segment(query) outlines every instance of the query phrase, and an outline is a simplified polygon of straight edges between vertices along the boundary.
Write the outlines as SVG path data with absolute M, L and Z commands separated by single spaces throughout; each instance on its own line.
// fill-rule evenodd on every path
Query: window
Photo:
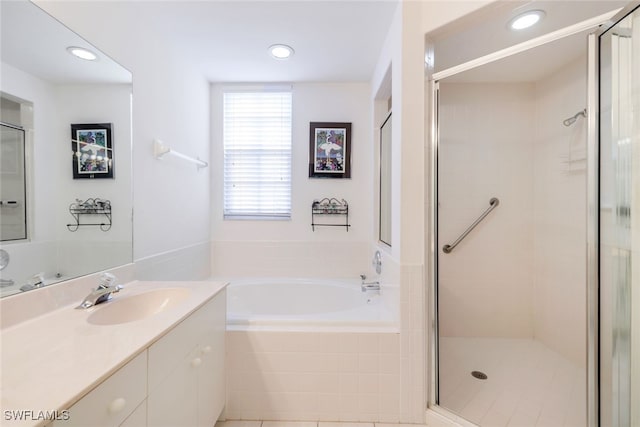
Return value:
M 290 91 L 268 92 L 229 91 L 224 93 L 224 218 L 245 218 L 288 219 L 291 215 L 291 113 L 292 96 Z

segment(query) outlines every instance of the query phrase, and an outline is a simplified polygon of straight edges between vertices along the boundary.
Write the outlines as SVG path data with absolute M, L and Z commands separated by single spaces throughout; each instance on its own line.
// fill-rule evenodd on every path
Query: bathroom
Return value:
M 455 418 L 449 414 L 425 413 L 426 408 L 438 407 L 432 392 L 431 301 L 433 263 L 431 233 L 431 129 L 429 123 L 431 92 L 425 73 L 425 45 L 429 56 L 430 37 L 435 40 L 436 73 L 442 70 L 438 48 L 447 38 L 486 20 L 493 2 L 424 2 L 368 4 L 372 22 L 380 27 L 373 39 L 353 42 L 374 46 L 365 77 L 342 76 L 304 81 L 274 73 L 288 65 L 284 61 L 265 66 L 263 82 L 290 80 L 294 100 L 292 170 L 292 212 L 290 221 L 230 221 L 223 218 L 222 204 L 221 93 L 226 83 L 252 81 L 249 76 L 226 74 L 215 67 L 217 59 L 188 42 L 193 37 L 218 37 L 224 22 L 241 15 L 249 28 L 255 28 L 260 16 L 243 2 L 216 10 L 218 29 L 209 23 L 212 5 L 207 2 L 114 3 L 102 2 L 42 2 L 37 4 L 126 67 L 133 74 L 131 168 L 133 224 L 129 232 L 134 243 L 132 253 L 116 249 L 127 261 L 115 260 L 107 269 L 132 263 L 130 269 L 118 275 L 120 280 L 201 280 L 210 277 L 291 277 L 352 278 L 358 285 L 360 273 L 389 287 L 396 286 L 398 315 L 396 331 L 371 334 L 356 331 L 347 336 L 324 337 L 337 348 L 295 336 L 304 358 L 311 353 L 338 366 L 331 371 L 334 383 L 306 389 L 304 401 L 301 382 L 291 389 L 280 383 L 272 391 L 293 400 L 276 411 L 281 417 L 250 405 L 239 387 L 233 390 L 243 403 L 237 406 L 227 383 L 229 419 L 263 419 L 406 423 L 445 422 L 438 417 Z M 354 133 L 351 179 L 338 180 L 312 179 L 307 176 L 309 121 L 352 122 Z M 379 242 L 378 171 L 377 134 L 390 109 L 393 105 L 390 246 Z M 311 228 L 311 202 L 326 197 L 349 201 L 349 227 Z M 210 167 L 201 169 L 171 156 L 158 161 L 153 152 L 153 140 L 159 140 L 179 152 L 204 159 Z M 266 16 L 277 22 L 288 8 L 325 17 L 320 4 L 275 3 Z M 72 187 L 68 194 L 58 195 L 46 190 L 41 206 L 58 206 L 60 221 L 68 222 L 67 205 L 76 198 Z M 359 18 L 357 5 L 344 2 L 342 25 Z M 118 159 L 115 183 L 126 178 L 127 158 Z M 453 60 L 452 66 L 489 53 L 476 50 Z M 115 154 L 127 152 L 124 135 L 114 136 Z M 377 249 L 382 253 L 382 272 L 378 276 L 371 262 Z M 558 123 L 587 106 L 586 93 L 583 103 L 557 118 Z M 211 64 L 206 72 L 196 67 L 193 56 L 201 56 Z M 121 210 L 122 191 L 107 197 Z M 228 339 L 229 350 L 244 344 L 238 336 Z M 306 52 L 296 45 L 293 60 L 302 61 Z M 247 332 L 250 346 L 258 346 L 262 338 Z M 113 230 L 127 223 L 127 217 L 114 217 Z M 585 130 L 585 122 L 577 121 L 568 131 Z M 328 377 L 307 370 L 308 381 Z M 311 407 L 308 418 L 292 407 Z M 510 204 L 503 199 L 494 213 L 500 213 Z M 452 235 L 466 227 L 463 218 L 452 231 Z M 340 366 L 355 365 L 355 371 L 343 373 Z M 471 218 L 483 205 L 468 207 Z M 64 119 L 64 133 L 73 121 Z M 108 196 L 87 193 L 83 198 Z M 586 165 L 571 161 L 576 170 Z M 74 234 L 74 248 L 82 239 Z M 100 27 L 92 18 L 100 15 Z M 245 60 L 235 54 L 238 65 Z M 16 255 L 11 262 L 23 262 Z

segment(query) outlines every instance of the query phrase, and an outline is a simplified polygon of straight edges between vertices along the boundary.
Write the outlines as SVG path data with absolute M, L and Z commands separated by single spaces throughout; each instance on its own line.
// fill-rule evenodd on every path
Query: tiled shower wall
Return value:
M 227 403 L 224 416 L 228 419 L 259 420 L 310 420 L 399 422 L 401 404 L 400 333 L 284 332 L 255 331 L 227 331 Z

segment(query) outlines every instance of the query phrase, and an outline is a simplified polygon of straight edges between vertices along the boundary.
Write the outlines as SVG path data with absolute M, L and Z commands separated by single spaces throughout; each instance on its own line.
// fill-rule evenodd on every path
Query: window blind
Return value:
M 224 92 L 224 218 L 291 218 L 291 135 L 292 97 L 290 91 L 268 92 Z

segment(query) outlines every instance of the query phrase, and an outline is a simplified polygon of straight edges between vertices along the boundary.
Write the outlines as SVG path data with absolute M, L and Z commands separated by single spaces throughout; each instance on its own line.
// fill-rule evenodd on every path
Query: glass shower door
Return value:
M 490 63 L 437 80 L 436 215 L 435 299 L 437 303 L 437 406 L 480 426 L 569 426 L 584 427 L 587 422 L 586 383 L 586 196 L 587 192 L 586 147 L 586 51 L 576 60 L 557 64 L 553 76 L 535 76 L 526 81 L 490 80 L 484 78 L 501 65 L 512 65 L 512 74 L 527 68 L 537 53 L 532 49 L 497 64 Z M 574 35 L 585 42 L 585 35 Z
M 600 198 L 599 202 L 600 252 L 600 426 L 628 427 L 640 425 L 640 330 L 640 82 L 640 8 L 636 8 L 599 37 L 600 59 Z
M 25 149 L 25 131 L 21 128 L 0 123 L 0 241 L 9 241 L 27 239 L 26 192 Z

